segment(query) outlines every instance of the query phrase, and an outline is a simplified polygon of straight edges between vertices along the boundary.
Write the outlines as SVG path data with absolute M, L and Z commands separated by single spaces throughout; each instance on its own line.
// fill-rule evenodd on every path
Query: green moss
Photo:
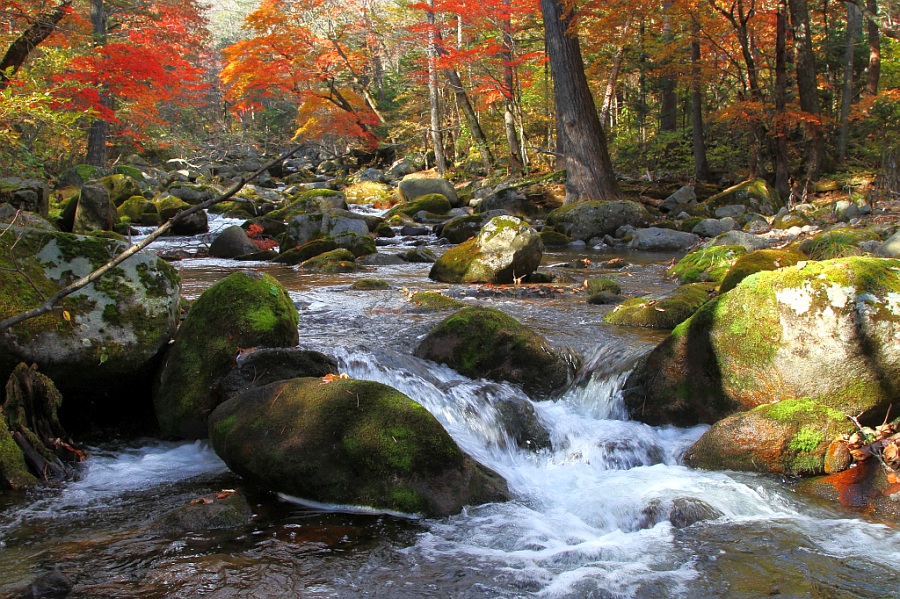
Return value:
M 11 435 L 4 415 L 0 411 L 0 485 L 6 483 L 16 490 L 36 484 L 37 479 L 29 470 L 21 450 Z
M 438 292 L 417 292 L 410 299 L 411 302 L 424 311 L 444 311 L 460 309 L 467 306 L 467 304 Z
M 463 279 L 470 265 L 475 258 L 478 252 L 478 246 L 474 237 L 446 251 L 435 263 L 430 271 L 429 278 L 439 281 L 450 282 L 461 282 Z
M 724 293 L 734 288 L 746 277 L 757 272 L 776 270 L 783 267 L 792 266 L 806 258 L 799 252 L 787 249 L 767 249 L 759 250 L 740 256 L 731 266 L 723 277 L 720 292 Z
M 783 206 L 777 192 L 763 179 L 758 178 L 740 183 L 708 199 L 704 205 L 711 209 L 715 209 L 726 205 L 739 204 L 754 208 L 759 207 L 765 209 L 765 213 L 773 214 Z
M 302 263 L 326 252 L 334 251 L 338 248 L 337 242 L 332 238 L 325 239 L 314 239 L 294 248 L 287 249 L 272 261 L 277 263 L 293 265 Z
M 540 232 L 540 237 L 545 247 L 561 247 L 566 246 L 572 242 L 572 239 L 562 233 L 550 230 L 544 230 Z
M 681 283 L 714 282 L 721 281 L 730 267 L 738 258 L 746 253 L 746 249 L 741 246 L 713 246 L 705 248 L 699 248 L 689 253 L 671 268 L 667 271 L 668 275 L 678 279 Z
M 354 282 L 350 287 L 351 290 L 363 291 L 382 290 L 390 289 L 390 285 L 386 281 L 378 279 L 362 279 Z
M 70 262 L 78 258 L 87 258 L 94 269 L 98 268 L 103 265 L 124 249 L 121 245 L 111 243 L 103 238 L 77 235 L 68 233 L 55 234 L 56 244 L 64 261 Z
M 772 229 L 785 230 L 794 227 L 803 227 L 812 225 L 812 221 L 804 213 L 795 211 L 781 213 L 775 217 L 772 222 Z
M 605 277 L 595 277 L 586 280 L 586 290 L 589 295 L 594 295 L 601 292 L 609 292 L 615 294 L 621 293 L 621 287 L 617 282 Z
M 823 432 L 814 428 L 809 426 L 804 426 L 794 435 L 789 442 L 789 448 L 797 452 L 811 452 L 817 449 L 825 440 L 825 436 Z
M 157 262 L 156 269 L 152 269 L 145 263 L 137 264 L 136 269 L 140 281 L 145 290 L 148 297 L 157 298 L 167 297 L 169 294 L 169 290 L 179 288 L 181 282 L 180 277 L 176 269 L 167 262 L 161 260 Z
M 360 267 L 355 261 L 355 257 L 353 253 L 344 248 L 340 248 L 327 252 L 325 252 L 301 263 L 302 268 L 308 270 L 313 270 L 325 273 L 344 273 L 357 271 Z
M 410 201 L 399 204 L 395 206 L 385 214 L 385 219 L 389 219 L 395 215 L 401 214 L 412 217 L 422 211 L 430 214 L 439 215 L 447 214 L 452 208 L 450 202 L 444 195 L 437 193 L 434 193 L 421 196 Z
M 404 513 L 413 514 L 422 512 L 426 506 L 424 501 L 420 494 L 409 488 L 402 486 L 398 486 L 389 491 L 388 500 L 392 505 L 396 506 L 396 510 Z
M 859 243 L 865 241 L 878 240 L 878 236 L 868 231 L 843 229 L 825 232 L 804 240 L 800 244 L 799 249 L 811 259 L 816 260 L 827 260 L 837 258 L 862 255 L 862 250 L 858 247 Z
M 692 232 L 693 229 L 704 220 L 703 217 L 693 216 L 692 217 L 686 218 L 679 223 L 678 229 L 683 232 Z
M 718 285 L 708 283 L 681 286 L 671 297 L 657 300 L 646 298 L 631 298 L 619 305 L 604 318 L 605 322 L 618 325 L 665 329 L 672 328 L 684 321 L 710 300 L 710 296 L 715 293 Z

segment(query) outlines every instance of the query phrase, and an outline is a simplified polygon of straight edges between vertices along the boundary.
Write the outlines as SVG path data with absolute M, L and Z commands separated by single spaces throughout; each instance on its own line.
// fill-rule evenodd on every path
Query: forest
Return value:
M 417 2 L 378 0 L 235 0 L 205 3 L 200 0 L 27 0 L 0 3 L 2 60 L 0 86 L 0 175 L 52 178 L 79 163 L 109 166 L 135 153 L 161 158 L 186 157 L 233 143 L 283 148 L 293 139 L 319 144 L 339 156 L 351 149 L 395 145 L 409 152 L 429 152 L 430 164 L 449 177 L 517 176 L 567 166 L 566 128 L 560 128 L 559 104 L 571 105 L 578 124 L 595 112 L 602 131 L 585 134 L 604 149 L 575 141 L 571 146 L 589 155 L 609 154 L 606 166 L 621 178 L 732 183 L 765 175 L 784 198 L 802 199 L 817 188 L 838 189 L 864 198 L 891 193 L 895 185 L 900 102 L 893 3 L 790 0 L 662 0 L 640 3 L 613 1 L 432 0 Z M 562 97 L 553 84 L 576 70 L 590 89 L 587 98 Z M 587 192 L 597 200 L 616 192 L 615 177 L 607 172 L 608 187 Z M 553 54 L 575 62 L 553 69 Z M 553 48 L 554 38 L 570 45 Z

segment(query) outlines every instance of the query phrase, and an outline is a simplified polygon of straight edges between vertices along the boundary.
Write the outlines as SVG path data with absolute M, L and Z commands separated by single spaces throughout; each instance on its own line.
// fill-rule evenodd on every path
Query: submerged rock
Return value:
M 285 290 L 272 276 L 236 272 L 209 288 L 196 300 L 176 335 L 160 377 L 160 382 L 154 398 L 154 406 L 162 435 L 167 437 L 202 438 L 206 436 L 206 418 L 222 398 L 213 385 L 229 371 L 240 349 L 254 347 L 294 347 L 298 342 L 298 313 Z
M 802 262 L 794 266 L 755 274 L 706 305 L 680 326 L 637 367 L 626 383 L 625 402 L 633 417 L 647 423 L 689 425 L 701 422 L 712 423 L 732 413 L 780 400 L 808 398 L 841 413 L 881 418 L 900 391 L 900 261 L 859 257 L 820 262 Z
M 204 533 L 210 531 L 243 527 L 252 520 L 252 510 L 247 500 L 242 493 L 228 490 L 198 498 L 185 505 L 170 511 L 155 520 L 150 527 L 151 532 L 167 536 L 181 537 L 189 533 Z
M 444 320 L 423 339 L 414 352 L 415 356 L 445 364 L 469 377 L 505 381 L 519 385 L 529 394 L 538 397 L 545 397 L 566 385 L 571 375 L 569 365 L 561 355 L 549 349 L 549 343 L 532 330 L 501 311 L 492 308 L 466 307 Z
M 467 457 L 440 424 L 425 408 L 391 387 L 372 381 L 336 379 L 326 384 L 318 378 L 297 378 L 246 391 L 219 406 L 209 419 L 209 435 L 216 453 L 238 474 L 264 488 L 320 503 L 351 505 L 436 517 L 458 513 L 464 506 L 506 500 L 510 497 L 502 478 Z
M 437 281 L 448 282 L 508 284 L 535 271 L 538 267 L 543 253 L 543 245 L 537 232 L 531 227 L 516 217 L 508 216 L 494 217 L 484 226 L 478 236 L 445 252 L 435 263 L 428 276 Z

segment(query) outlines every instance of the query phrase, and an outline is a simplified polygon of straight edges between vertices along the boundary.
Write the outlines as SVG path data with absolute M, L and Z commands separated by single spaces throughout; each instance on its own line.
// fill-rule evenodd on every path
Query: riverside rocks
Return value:
M 466 505 L 508 500 L 509 494 L 501 477 L 467 457 L 429 411 L 395 389 L 377 382 L 338 378 L 326 384 L 318 378 L 296 378 L 245 391 L 217 407 L 209 419 L 209 435 L 216 453 L 239 475 L 270 490 L 321 503 L 364 506 L 391 511 L 437 517 L 458 513 Z

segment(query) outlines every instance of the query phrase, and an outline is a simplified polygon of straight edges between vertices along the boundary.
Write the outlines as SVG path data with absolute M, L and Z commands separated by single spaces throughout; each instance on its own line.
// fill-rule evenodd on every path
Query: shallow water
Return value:
M 428 265 L 383 266 L 372 272 L 325 277 L 259 263 L 187 259 L 178 264 L 189 298 L 235 269 L 265 270 L 285 284 L 300 311 L 300 344 L 335 356 L 343 373 L 392 385 L 426 406 L 471 456 L 505 476 L 514 497 L 510 502 L 470 508 L 446 519 L 410 519 L 382 514 L 345 513 L 298 505 L 244 486 L 203 443 L 167 443 L 151 440 L 93 448 L 80 480 L 19 498 L 0 496 L 0 595 L 13 595 L 36 576 L 58 567 L 74 584 L 73 597 L 309 597 L 458 598 L 755 597 L 888 597 L 900 587 L 900 536 L 896 528 L 856 519 L 853 513 L 813 504 L 794 494 L 789 483 L 765 476 L 692 470 L 680 465 L 680 457 L 705 428 L 651 427 L 627 420 L 618 393 L 630 364 L 662 338 L 662 334 L 605 326 L 601 319 L 609 307 L 590 306 L 562 286 L 547 298 L 509 297 L 494 289 L 442 285 L 427 280 Z M 406 297 L 410 290 L 442 290 L 471 302 L 497 307 L 542 330 L 554 344 L 581 354 L 583 366 L 575 386 L 550 401 L 533 402 L 537 415 L 550 432 L 553 449 L 536 452 L 518 448 L 499 422 L 494 405 L 505 398 L 530 401 L 516 386 L 470 379 L 410 355 L 416 341 L 446 314 L 417 314 Z M 166 511 L 221 488 L 239 488 L 252 500 L 254 522 L 241 530 L 167 538 L 154 533 L 149 525 Z M 625 256 L 633 265 L 614 276 L 628 293 L 655 293 L 673 287 L 664 277 L 666 257 Z M 358 292 L 347 289 L 354 279 L 374 276 L 392 283 L 390 291 Z M 594 267 L 559 271 L 573 281 L 606 272 Z M 686 505 L 708 517 L 692 523 L 678 516 Z M 574 254 L 547 255 L 545 264 L 567 262 Z M 610 257 L 588 251 L 595 263 Z

